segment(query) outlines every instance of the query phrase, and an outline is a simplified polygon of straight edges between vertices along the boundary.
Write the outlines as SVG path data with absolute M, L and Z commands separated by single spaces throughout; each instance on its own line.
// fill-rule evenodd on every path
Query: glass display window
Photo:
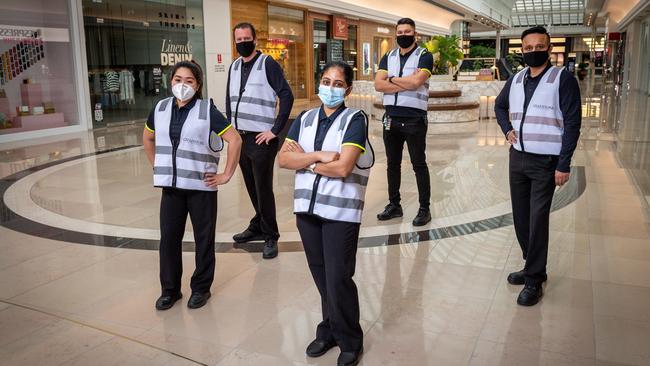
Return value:
M 67 0 L 48 0 L 48 13 L 44 12 L 42 1 L 24 0 L 3 0 L 0 6 L 0 135 L 70 126 L 79 124 L 76 80 L 74 69 L 74 57 L 71 39 L 70 11 Z

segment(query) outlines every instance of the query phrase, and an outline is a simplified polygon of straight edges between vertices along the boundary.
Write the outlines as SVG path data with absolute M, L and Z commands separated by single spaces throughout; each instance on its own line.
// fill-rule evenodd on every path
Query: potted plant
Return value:
M 446 81 L 451 81 L 456 70 L 455 69 L 464 56 L 459 46 L 459 39 L 458 35 L 444 36 L 437 35 L 423 45 L 428 51 L 432 53 L 434 59 L 433 76 L 434 74 L 433 80 Z
M 578 70 L 577 75 L 579 80 L 584 80 L 588 73 L 587 69 L 588 65 L 588 63 L 583 62 L 578 64 Z
M 515 73 L 523 69 L 523 57 L 521 54 L 512 52 L 514 53 L 509 53 L 506 57 L 507 62 L 510 66 L 512 72 Z

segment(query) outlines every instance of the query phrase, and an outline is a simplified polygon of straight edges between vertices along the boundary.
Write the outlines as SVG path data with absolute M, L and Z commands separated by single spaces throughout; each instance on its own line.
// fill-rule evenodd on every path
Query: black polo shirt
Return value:
M 170 124 L 170 137 L 172 141 L 179 141 L 183 125 L 190 111 L 197 102 L 198 98 L 195 98 L 185 105 L 179 108 L 175 98 L 173 103 Z M 216 107 L 211 100 L 210 103 L 210 130 L 220 136 L 228 130 L 231 126 L 231 125 Z M 145 123 L 145 127 L 151 132 L 155 132 L 155 118 L 156 106 L 154 106 L 149 115 L 147 122 Z
M 409 107 L 388 105 L 385 106 L 386 114 L 392 117 L 426 117 L 427 112 L 420 109 Z M 418 63 L 418 68 L 427 71 L 431 76 L 433 68 L 433 57 L 431 53 L 425 50 L 420 56 Z M 400 73 L 396 76 L 401 77 L 405 63 L 411 55 L 418 48 L 414 47 L 411 51 L 403 55 L 400 54 Z M 382 57 L 379 66 L 379 72 L 388 72 L 388 53 Z
M 349 145 L 358 147 L 365 153 L 365 145 L 367 137 L 367 131 L 365 119 L 359 112 L 352 119 L 344 135 L 342 145 Z M 342 113 L 345 108 L 345 104 L 342 104 L 337 110 L 328 117 L 325 113 L 322 105 L 319 111 L 319 116 L 318 127 L 315 139 L 314 146 L 314 151 L 321 151 L 323 143 L 329 129 L 338 116 Z M 303 116 L 307 111 L 302 111 L 292 124 L 287 135 L 287 139 L 298 142 L 300 134 L 301 120 Z

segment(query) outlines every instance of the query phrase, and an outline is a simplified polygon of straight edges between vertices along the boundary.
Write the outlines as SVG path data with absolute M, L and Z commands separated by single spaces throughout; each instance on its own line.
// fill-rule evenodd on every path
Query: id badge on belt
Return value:
M 389 131 L 391 126 L 392 120 L 390 116 L 386 115 L 385 114 L 383 121 L 382 121 L 384 129 L 387 131 Z

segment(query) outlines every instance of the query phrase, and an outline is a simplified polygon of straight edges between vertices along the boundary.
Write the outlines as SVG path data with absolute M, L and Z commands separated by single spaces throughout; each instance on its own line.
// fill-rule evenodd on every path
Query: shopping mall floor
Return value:
M 648 173 L 648 120 L 621 116 L 611 97 L 601 95 L 605 89 L 583 84 L 585 120 L 570 183 L 557 191 L 551 216 L 551 239 L 545 296 L 539 305 L 525 309 L 515 303 L 520 288 L 506 284 L 506 274 L 523 266 L 511 221 L 506 146 L 494 120 L 482 120 L 478 133 L 428 136 L 428 158 L 432 181 L 432 211 L 434 219 L 429 226 L 416 230 L 410 223 L 418 208 L 415 180 L 405 153 L 402 190 L 405 218 L 380 224 L 374 217 L 386 203 L 386 162 L 378 121 L 372 128 L 372 142 L 379 157 L 370 177 L 355 278 L 359 289 L 365 342 L 364 365 L 650 365 L 650 225 L 646 197 L 650 197 Z M 233 246 L 230 236 L 244 228 L 253 211 L 239 174 L 220 191 L 217 236 L 217 270 L 211 298 L 205 308 L 189 310 L 184 301 L 164 313 L 153 308 L 159 294 L 157 241 L 160 191 L 151 187 L 151 168 L 140 145 L 141 125 L 89 132 L 61 139 L 4 146 L 0 152 L 2 207 L 0 234 L 0 365 L 333 365 L 339 352 L 335 350 L 316 360 L 304 356 L 321 316 L 319 297 L 308 270 L 292 212 L 292 172 L 276 169 L 275 182 L 281 238 L 279 258 L 263 261 L 257 245 Z M 193 260 L 191 226 L 187 226 L 183 292 L 188 299 Z M 633 103 L 637 118 L 650 103 Z M 615 115 L 625 127 L 607 121 Z

